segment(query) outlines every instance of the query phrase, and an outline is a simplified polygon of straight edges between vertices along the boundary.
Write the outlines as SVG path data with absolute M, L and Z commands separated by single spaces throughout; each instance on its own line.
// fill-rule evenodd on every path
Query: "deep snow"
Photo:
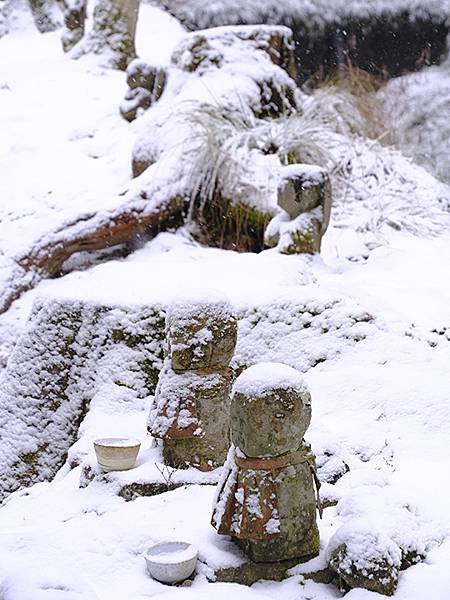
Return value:
M 365 231 L 355 233 L 355 214 L 341 210 L 325 236 L 321 257 L 283 257 L 272 250 L 253 256 L 197 247 L 182 233 L 161 235 L 128 258 L 41 284 L 0 317 L 0 352 L 6 358 L 23 327 L 33 299 L 39 295 L 113 301 L 122 304 L 174 299 L 182 291 L 210 290 L 227 296 L 238 307 L 269 303 L 275 299 L 319 301 L 334 298 L 372 314 L 376 320 L 365 339 L 356 343 L 347 337 L 314 335 L 290 340 L 277 321 L 265 338 L 248 336 L 264 360 L 281 360 L 300 369 L 312 393 L 313 421 L 308 433 L 324 481 L 344 462 L 351 468 L 335 485 L 324 483 L 323 497 L 340 500 L 336 507 L 326 508 L 320 526 L 324 557 L 327 543 L 343 523 L 353 537 L 355 551 L 369 560 L 373 546 L 359 543 L 368 521 L 396 556 L 395 543 L 428 553 L 425 561 L 401 573 L 396 600 L 449 600 L 450 524 L 447 499 L 450 492 L 450 408 L 449 375 L 450 344 L 449 225 L 430 238 L 389 229 L 375 239 Z M 0 510 L 0 597 L 4 600 L 136 600 L 164 596 L 165 600 L 216 598 L 323 600 L 341 596 L 334 587 L 303 580 L 301 570 L 283 583 L 259 582 L 249 589 L 232 584 L 207 584 L 206 577 L 212 567 L 238 565 L 243 558 L 227 539 L 216 535 L 210 524 L 214 486 L 194 486 L 127 503 L 116 495 L 114 486 L 95 481 L 83 490 L 78 485 L 82 469 L 64 467 L 52 483 L 41 483 L 14 495 Z M 129 155 L 139 125 L 122 122 L 117 110 L 125 88 L 123 74 L 106 70 L 89 58 L 71 61 L 60 52 L 58 33 L 39 35 L 31 29 L 21 29 L 0 40 L 0 114 L 2 175 L 0 216 L 2 255 L 8 270 L 8 257 L 68 219 L 95 208 L 107 209 L 130 178 Z M 141 398 L 125 399 L 107 378 L 81 428 L 81 438 L 71 453 L 87 463 L 93 460 L 92 438 L 124 434 L 140 438 L 152 469 L 158 457 L 144 431 L 149 403 Z M 200 569 L 191 589 L 170 589 L 148 578 L 142 555 L 151 544 L 166 540 L 194 542 L 200 549 Z M 152 7 L 143 4 L 138 44 L 143 56 L 163 65 L 182 32 L 175 22 Z M 359 187 L 363 204 L 371 207 L 370 195 L 382 202 L 382 190 Z M 351 600 L 375 599 L 378 595 L 357 589 L 346 595 Z M 326 359 L 312 368 L 304 361 L 306 353 L 323 353 Z M 326 326 L 347 315 L 331 311 Z M 433 229 L 423 213 L 421 223 Z

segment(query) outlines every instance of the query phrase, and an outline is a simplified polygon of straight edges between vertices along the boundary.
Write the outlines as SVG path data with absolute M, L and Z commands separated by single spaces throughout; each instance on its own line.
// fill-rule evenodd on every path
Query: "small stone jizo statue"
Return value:
M 150 412 L 148 427 L 154 437 L 162 439 L 164 463 L 177 468 L 194 467 L 206 472 L 224 464 L 229 446 L 229 416 L 231 381 L 231 373 L 229 365 L 235 349 L 237 330 L 237 321 L 228 302 L 216 299 L 197 301 L 189 299 L 172 304 L 167 313 L 166 326 L 167 355 L 159 378 L 154 404 Z
M 231 446 L 225 466 L 225 473 L 219 486 L 213 514 L 212 523 L 219 533 L 229 535 L 254 562 L 273 562 L 316 555 L 319 550 L 319 534 L 316 522 L 316 499 L 314 485 L 314 457 L 303 438 L 311 420 L 311 396 L 299 372 L 292 368 L 278 363 L 260 363 L 245 370 L 237 379 L 233 387 L 231 405 Z

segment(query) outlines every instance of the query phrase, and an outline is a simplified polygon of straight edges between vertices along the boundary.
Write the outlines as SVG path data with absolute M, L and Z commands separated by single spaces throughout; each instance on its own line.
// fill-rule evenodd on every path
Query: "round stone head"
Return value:
M 166 332 L 172 367 L 176 372 L 191 370 L 228 367 L 234 352 L 237 334 L 237 321 L 228 302 L 223 300 L 212 299 L 206 300 L 186 299 L 173 304 L 168 310 L 166 318 Z
M 299 372 L 292 368 L 280 363 L 260 363 L 247 369 L 237 378 L 232 391 L 231 414 L 231 440 L 247 457 L 273 457 L 298 450 L 311 420 L 311 396 Z

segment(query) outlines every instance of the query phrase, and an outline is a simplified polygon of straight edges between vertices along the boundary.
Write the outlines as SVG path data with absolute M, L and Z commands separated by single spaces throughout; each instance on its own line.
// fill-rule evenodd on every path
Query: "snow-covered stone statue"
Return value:
M 278 195 L 277 202 L 283 212 L 275 216 L 269 224 L 265 233 L 265 243 L 271 247 L 276 246 L 283 253 L 287 254 L 308 253 L 312 254 L 320 251 L 322 237 L 326 231 L 330 220 L 331 204 L 331 186 L 328 174 L 324 169 L 318 166 L 305 164 L 292 164 L 282 168 L 280 172 L 280 179 L 277 191 Z
M 303 438 L 311 419 L 311 396 L 299 372 L 292 368 L 278 363 L 260 363 L 245 370 L 237 379 L 233 387 L 231 405 L 231 446 L 225 467 L 225 473 L 219 486 L 212 519 L 212 523 L 219 533 L 230 535 L 252 560 L 258 562 L 272 562 L 317 555 L 319 548 L 319 534 L 316 522 L 316 501 L 314 485 L 314 457 Z
M 134 59 L 126 68 L 128 89 L 120 106 L 120 112 L 123 118 L 130 122 L 134 120 L 137 116 L 139 109 L 144 110 L 148 108 L 158 100 L 164 90 L 166 79 L 166 73 L 164 68 L 154 66 L 140 59 Z
M 236 345 L 237 322 L 228 303 L 221 300 L 176 303 L 169 309 L 166 318 L 166 337 L 168 355 L 160 375 L 153 406 L 149 418 L 149 430 L 152 435 L 163 440 L 163 456 L 166 464 L 179 468 L 193 466 L 202 470 L 211 470 L 224 463 L 229 445 L 229 417 L 231 378 L 229 366 Z

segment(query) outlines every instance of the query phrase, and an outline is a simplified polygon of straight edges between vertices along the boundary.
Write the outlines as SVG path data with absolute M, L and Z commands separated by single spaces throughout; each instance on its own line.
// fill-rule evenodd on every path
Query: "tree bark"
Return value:
M 157 208 L 149 209 L 147 202 L 137 205 L 126 205 L 110 217 L 96 213 L 81 217 L 77 220 L 68 224 L 62 229 L 43 241 L 35 244 L 26 255 L 16 259 L 5 287 L 0 292 L 0 314 L 6 311 L 21 294 L 33 288 L 43 279 L 58 275 L 64 262 L 77 252 L 103 249 L 122 244 L 132 239 L 136 234 L 145 232 L 153 236 L 167 228 L 181 224 L 186 203 L 184 199 L 177 197 Z

